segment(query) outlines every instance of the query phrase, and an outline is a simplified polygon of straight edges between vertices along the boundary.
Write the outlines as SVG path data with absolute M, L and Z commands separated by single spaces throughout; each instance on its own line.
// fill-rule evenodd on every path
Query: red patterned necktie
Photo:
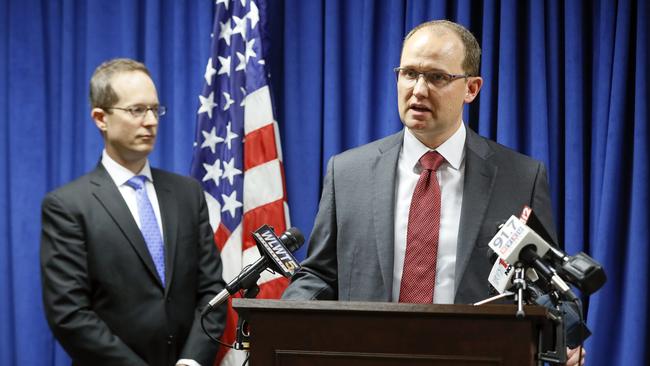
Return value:
M 438 152 L 430 151 L 425 154 L 419 160 L 422 170 L 413 194 L 409 212 L 406 246 L 406 251 L 400 288 L 399 302 L 414 303 L 429 303 L 433 301 L 439 235 L 441 198 L 439 185 L 436 175 L 436 171 L 445 160 Z

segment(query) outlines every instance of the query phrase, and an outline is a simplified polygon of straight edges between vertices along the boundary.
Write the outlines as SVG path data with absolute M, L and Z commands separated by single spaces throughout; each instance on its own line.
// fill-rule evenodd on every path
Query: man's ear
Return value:
M 472 102 L 477 96 L 480 90 L 483 83 L 483 82 L 482 78 L 477 76 L 478 77 L 469 77 L 469 79 L 467 83 L 467 91 L 466 95 L 464 99 L 464 102 L 468 104 Z
M 103 133 L 107 130 L 105 118 L 106 117 L 106 113 L 104 109 L 98 108 L 96 107 L 91 110 L 91 117 L 94 121 L 98 129 Z

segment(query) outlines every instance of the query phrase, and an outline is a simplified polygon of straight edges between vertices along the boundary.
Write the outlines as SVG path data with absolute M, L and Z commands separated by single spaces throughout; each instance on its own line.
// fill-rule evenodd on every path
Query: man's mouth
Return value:
M 409 109 L 413 110 L 413 111 L 422 113 L 427 112 L 431 112 L 431 109 L 425 105 L 416 103 L 409 105 Z

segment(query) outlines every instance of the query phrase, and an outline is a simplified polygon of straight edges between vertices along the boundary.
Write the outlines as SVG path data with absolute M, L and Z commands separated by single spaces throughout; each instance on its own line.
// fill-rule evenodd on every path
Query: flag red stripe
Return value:
M 251 132 L 246 135 L 244 146 L 244 171 L 272 160 L 277 159 L 278 155 L 275 139 L 274 125 L 272 123 Z
M 231 233 L 226 226 L 221 223 L 220 223 L 217 229 L 214 234 L 214 239 L 219 251 L 222 251 L 227 241 L 231 234 Z
M 286 224 L 284 212 L 284 199 L 280 199 L 252 209 L 244 213 L 242 232 L 243 247 L 242 250 L 245 250 L 256 245 L 251 233 L 258 229 L 262 225 L 267 224 L 272 227 L 277 234 L 280 235 L 286 230 Z
M 271 280 L 259 285 L 260 289 L 260 292 L 257 298 L 275 299 L 279 298 L 282 294 L 288 285 L 289 281 L 286 277 L 280 277 L 279 278 Z

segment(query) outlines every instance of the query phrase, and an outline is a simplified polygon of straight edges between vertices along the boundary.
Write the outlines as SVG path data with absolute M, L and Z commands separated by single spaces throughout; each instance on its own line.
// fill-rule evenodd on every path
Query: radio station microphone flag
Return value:
M 221 254 L 224 281 L 229 282 L 246 266 L 260 257 L 251 233 L 265 223 L 281 234 L 290 226 L 278 127 L 274 117 L 269 85 L 265 51 L 268 47 L 265 31 L 266 0 L 216 0 L 210 55 L 206 61 L 204 77 L 205 83 L 199 99 L 191 175 L 201 182 L 205 191 L 216 244 Z M 279 298 L 289 281 L 280 275 L 264 272 L 259 282 L 261 298 Z M 214 365 L 241 365 L 245 359 L 244 352 L 221 347 Z M 228 344 L 233 344 L 238 315 L 233 311 L 229 300 L 226 326 L 222 340 Z

